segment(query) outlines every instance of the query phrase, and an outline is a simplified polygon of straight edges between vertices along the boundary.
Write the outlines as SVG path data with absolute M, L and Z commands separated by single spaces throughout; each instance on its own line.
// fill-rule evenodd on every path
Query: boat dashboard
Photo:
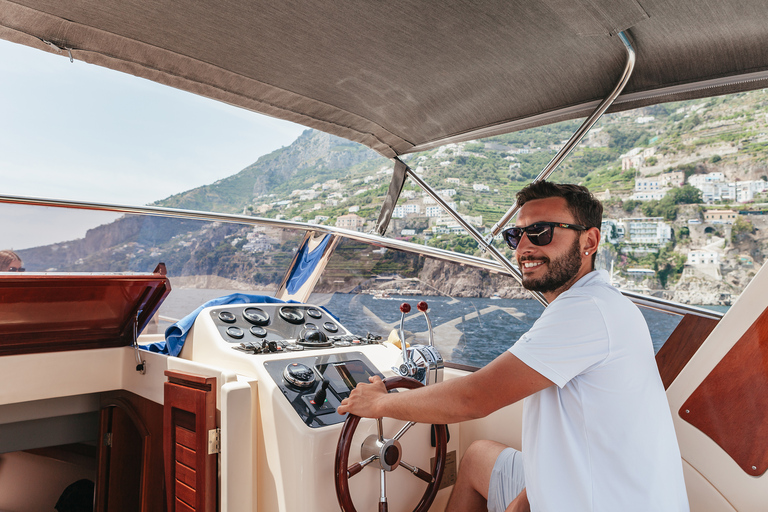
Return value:
M 375 375 L 383 378 L 395 376 L 402 363 L 402 349 L 374 334 L 350 332 L 332 313 L 317 305 L 298 303 L 259 303 L 215 306 L 203 309 L 196 318 L 179 357 L 213 367 L 225 368 L 236 373 L 240 381 L 247 382 L 251 390 L 250 409 L 241 405 L 235 412 L 222 396 L 221 417 L 234 417 L 239 430 L 248 423 L 247 433 L 238 437 L 230 435 L 222 421 L 222 437 L 229 436 L 228 444 L 239 443 L 246 449 L 250 445 L 251 461 L 240 452 L 241 466 L 230 471 L 248 471 L 253 467 L 254 495 L 249 498 L 257 504 L 255 510 L 338 510 L 334 461 L 347 415 L 339 415 L 335 410 L 356 385 Z M 390 510 L 413 509 L 429 485 L 404 467 L 422 468 L 421 476 L 430 472 L 436 449 L 432 444 L 431 425 L 412 425 L 387 418 L 381 421 L 363 418 L 350 438 L 349 464 L 371 457 L 363 447 L 371 436 L 388 440 L 396 438 L 403 465 L 386 470 Z M 375 462 L 349 479 L 349 493 L 357 511 L 377 509 L 381 492 L 381 468 Z M 449 475 L 438 493 L 436 503 L 447 500 L 451 479 Z M 447 451 L 457 451 L 458 444 L 447 442 Z M 240 489 L 245 504 L 249 489 Z M 223 456 L 234 455 L 230 447 Z M 225 460 L 221 467 L 230 467 Z

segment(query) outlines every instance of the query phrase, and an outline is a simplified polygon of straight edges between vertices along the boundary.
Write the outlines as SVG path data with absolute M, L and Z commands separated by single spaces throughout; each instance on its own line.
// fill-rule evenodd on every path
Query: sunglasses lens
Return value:
M 526 232 L 531 243 L 537 246 L 543 246 L 551 243 L 553 230 L 552 226 L 545 224 L 534 224 L 527 227 Z
M 504 238 L 509 247 L 514 250 L 516 249 L 521 238 L 522 234 L 522 230 L 518 228 L 511 228 L 503 231 Z

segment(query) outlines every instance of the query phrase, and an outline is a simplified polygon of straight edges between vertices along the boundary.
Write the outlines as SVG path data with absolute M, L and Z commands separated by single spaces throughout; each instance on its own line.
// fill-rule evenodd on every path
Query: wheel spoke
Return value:
M 377 426 L 378 438 L 379 442 L 384 442 L 383 431 L 383 423 L 382 418 L 377 418 Z
M 413 466 L 401 460 L 399 463 L 399 465 L 405 468 L 413 474 L 422 480 L 429 484 L 431 484 L 434 480 L 433 476 L 429 473 L 415 466 Z
M 387 506 L 386 485 L 386 472 L 383 468 L 380 471 L 380 484 L 381 488 L 380 503 L 379 507 L 381 511 L 383 505 L 385 511 Z
M 414 425 L 416 424 L 416 422 L 410 421 L 406 423 L 394 437 L 393 439 L 398 440 Z
M 371 456 L 364 460 L 360 462 L 356 463 L 352 465 L 347 468 L 347 477 L 350 478 L 358 473 L 365 467 L 378 458 L 379 457 L 375 455 L 371 455 Z

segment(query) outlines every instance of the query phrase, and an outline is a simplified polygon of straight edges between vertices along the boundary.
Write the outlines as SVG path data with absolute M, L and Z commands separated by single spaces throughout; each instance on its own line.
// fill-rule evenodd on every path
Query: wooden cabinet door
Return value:
M 216 379 L 172 371 L 166 371 L 169 381 L 165 383 L 164 396 L 164 453 L 168 510 L 172 512 L 214 512 L 216 508 L 217 480 L 216 451 L 209 449 L 209 433 L 216 430 Z

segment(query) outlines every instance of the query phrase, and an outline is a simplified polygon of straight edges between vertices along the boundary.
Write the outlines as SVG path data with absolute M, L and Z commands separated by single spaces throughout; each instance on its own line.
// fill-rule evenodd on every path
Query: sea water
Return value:
M 324 307 L 339 319 L 340 323 L 354 334 L 365 335 L 369 333 L 387 338 L 400 324 L 400 305 L 405 302 L 411 305 L 411 312 L 405 316 L 404 333 L 407 343 L 428 343 L 428 329 L 423 314 L 417 311 L 416 305 L 420 300 L 429 304 L 428 314 L 432 323 L 435 343 L 446 361 L 480 367 L 488 363 L 516 342 L 540 316 L 544 308 L 538 301 L 522 299 L 458 298 L 442 296 L 413 296 L 380 298 L 365 294 L 313 294 L 308 302 Z M 170 294 L 161 308 L 160 314 L 166 317 L 180 319 L 208 300 L 235 292 L 234 290 L 194 289 L 176 289 Z M 640 308 L 649 326 L 655 353 L 659 349 L 683 317 L 644 308 Z M 163 322 L 159 327 L 161 333 L 171 322 Z M 250 292 L 273 295 L 274 291 Z

